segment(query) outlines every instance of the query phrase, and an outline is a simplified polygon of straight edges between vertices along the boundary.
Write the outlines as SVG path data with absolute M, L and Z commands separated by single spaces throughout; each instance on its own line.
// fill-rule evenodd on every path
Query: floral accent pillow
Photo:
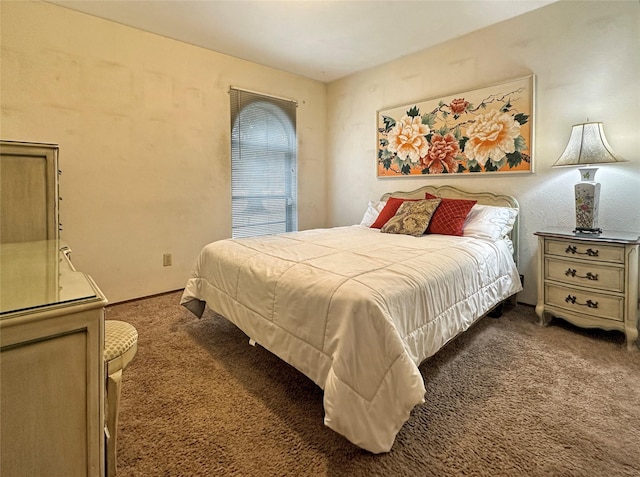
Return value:
M 402 234 L 414 236 L 420 236 L 424 234 L 434 213 L 442 199 L 437 199 L 432 199 L 413 201 L 407 201 L 401 204 L 395 215 L 388 220 L 381 228 L 381 232 L 385 233 Z

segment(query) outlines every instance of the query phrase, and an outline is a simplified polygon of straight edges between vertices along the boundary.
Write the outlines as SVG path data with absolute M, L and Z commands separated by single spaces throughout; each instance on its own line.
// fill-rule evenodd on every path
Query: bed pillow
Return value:
M 374 222 L 370 227 L 380 229 L 390 218 L 394 216 L 399 208 L 403 202 L 408 201 L 417 201 L 422 199 L 406 199 L 400 198 L 390 197 Z
M 434 214 L 428 226 L 427 233 L 431 234 L 435 234 L 459 236 L 463 236 L 463 227 L 465 220 L 472 208 L 477 202 L 476 200 L 456 199 L 442 198 L 440 204 Z M 438 197 L 426 192 L 426 199 L 434 199 Z
M 463 226 L 463 235 L 478 238 L 488 239 L 494 241 L 504 238 L 513 228 L 518 212 L 517 210 L 509 207 L 502 207 L 476 204 L 471 210 Z
M 406 201 L 400 205 L 395 215 L 386 222 L 381 228 L 381 232 L 385 233 L 402 234 L 414 236 L 420 236 L 424 234 L 435 211 L 440 203 L 440 199 L 427 199 L 429 200 Z
M 368 206 L 364 214 L 360 224 L 369 227 L 373 224 L 386 204 L 386 201 L 375 203 L 369 200 Z

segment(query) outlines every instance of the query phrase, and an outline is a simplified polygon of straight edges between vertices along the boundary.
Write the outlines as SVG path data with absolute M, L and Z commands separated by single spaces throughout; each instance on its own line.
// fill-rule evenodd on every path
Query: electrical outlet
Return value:
M 164 254 L 163 255 L 163 266 L 171 266 L 172 264 L 172 256 L 170 253 L 166 253 Z

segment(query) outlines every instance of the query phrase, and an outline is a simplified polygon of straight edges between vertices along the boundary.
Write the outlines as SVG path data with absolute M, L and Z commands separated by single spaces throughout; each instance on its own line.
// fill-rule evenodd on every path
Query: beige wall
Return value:
M 354 223 L 360 219 L 367 203 L 387 191 L 412 189 L 427 184 L 449 184 L 471 190 L 487 190 L 511 194 L 519 200 L 521 207 L 521 273 L 525 273 L 525 290 L 518 299 L 533 304 L 537 295 L 535 283 L 537 276 L 535 257 L 537 244 L 534 232 L 549 226 L 574 227 L 573 184 L 579 180 L 576 169 L 550 169 L 565 148 L 573 123 L 602 120 L 610 144 L 618 154 L 632 162 L 621 165 L 600 167 L 597 178 L 602 185 L 600 215 L 600 226 L 608 229 L 640 232 L 640 89 L 640 3 L 636 1 L 620 2 L 594 2 L 562 1 L 494 26 L 329 84 L 327 91 L 329 224 L 333 226 Z M 376 111 L 469 90 L 525 75 L 536 74 L 535 148 L 534 153 L 535 173 L 523 176 L 442 177 L 376 179 Z M 402 41 L 390 35 L 389 41 Z
M 92 275 L 112 303 L 183 287 L 201 246 L 231 234 L 230 188 L 229 89 L 230 85 L 298 100 L 299 172 L 299 228 L 304 229 L 326 225 L 325 145 L 326 141 L 326 85 L 320 83 L 45 3 L 1 1 L 1 139 L 59 143 L 60 147 L 62 239 L 71 245 L 75 267 Z M 173 253 L 173 267 L 162 267 L 162 253 Z
M 602 185 L 601 226 L 611 229 L 640 231 L 640 119 L 639 58 L 640 10 L 639 2 L 560 2 L 497 25 L 326 85 L 41 2 L 1 2 L 0 138 L 60 143 L 63 239 L 72 246 L 75 265 L 95 278 L 112 302 L 119 301 L 182 287 L 203 244 L 230 235 L 229 89 L 231 85 L 298 100 L 299 149 L 299 225 L 301 229 L 359 222 L 367 202 L 390 190 L 411 189 L 426 184 L 447 183 L 471 190 L 489 190 L 516 195 L 522 206 L 521 270 L 527 278 L 521 301 L 535 303 L 535 231 L 548 226 L 573 226 L 573 185 L 578 179 L 576 171 L 549 168 L 564 149 L 572 124 L 590 119 L 604 122 L 609 142 L 619 154 L 633 162 L 599 169 L 598 178 Z M 375 134 L 377 110 L 479 87 L 535 72 L 537 81 L 535 127 L 535 174 L 513 177 L 376 179 L 375 173 Z M 173 253 L 173 267 L 162 267 L 162 253 Z

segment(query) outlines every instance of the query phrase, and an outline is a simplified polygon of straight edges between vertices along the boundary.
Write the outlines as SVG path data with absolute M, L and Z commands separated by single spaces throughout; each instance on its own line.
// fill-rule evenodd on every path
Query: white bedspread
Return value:
M 324 389 L 325 424 L 359 446 L 374 453 L 389 451 L 399 430 L 415 405 L 424 401 L 425 387 L 418 365 L 499 302 L 521 290 L 519 277 L 506 241 L 493 242 L 465 237 L 430 235 L 417 237 L 381 233 L 377 230 L 358 225 L 236 240 L 223 240 L 209 244 L 201 252 L 192 276 L 188 281 L 181 302 L 193 311 L 200 300 L 235 324 L 258 343 L 295 367 Z

